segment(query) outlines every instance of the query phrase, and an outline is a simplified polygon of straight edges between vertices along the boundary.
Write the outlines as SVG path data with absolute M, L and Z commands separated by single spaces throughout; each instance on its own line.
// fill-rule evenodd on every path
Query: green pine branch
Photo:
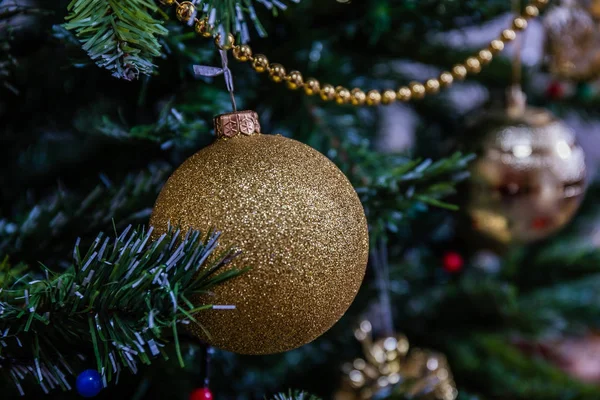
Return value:
M 70 13 L 66 18 L 68 22 L 64 25 L 67 29 L 75 31 L 84 49 L 92 60 L 100 67 L 108 69 L 114 77 L 130 80 L 137 78 L 140 74 L 147 75 L 151 74 L 155 67 L 152 62 L 153 58 L 161 55 L 161 46 L 157 38 L 167 34 L 167 30 L 159 20 L 155 19 L 151 14 L 157 10 L 156 4 L 151 0 L 110 0 L 96 1 L 74 0 L 67 6 Z
M 400 225 L 410 218 L 433 207 L 457 210 L 458 207 L 443 201 L 444 198 L 455 193 L 456 185 L 468 177 L 466 169 L 473 156 L 456 153 L 447 158 L 436 161 L 428 160 L 410 160 L 397 155 L 385 155 L 366 148 L 353 148 L 351 157 L 357 157 L 352 163 L 352 169 L 348 172 L 365 208 L 371 228 L 371 238 L 374 239 L 388 232 L 398 232 Z
M 194 295 L 208 292 L 211 288 L 244 272 L 236 269 L 222 270 L 236 255 L 230 250 L 216 253 L 220 233 L 203 236 L 198 231 L 191 231 L 186 234 L 174 229 L 153 240 L 152 230 L 134 229 L 130 226 L 118 235 L 111 237 L 100 234 L 89 249 L 81 249 L 78 243 L 73 250 L 73 264 L 64 273 L 54 273 L 44 266 L 45 277 L 35 277 L 18 270 L 12 270 L 6 261 L 1 264 L 0 311 L 0 373 L 5 379 L 13 381 L 19 391 L 23 393 L 22 381 L 28 380 L 37 381 L 45 391 L 56 388 L 71 389 L 69 376 L 77 369 L 71 366 L 78 362 L 75 356 L 93 355 L 93 364 L 108 382 L 118 377 L 122 370 L 138 371 L 140 365 L 150 364 L 153 358 L 160 355 L 167 357 L 163 347 L 169 343 L 174 344 L 179 362 L 183 364 L 178 338 L 183 325 L 197 323 L 193 315 L 212 306 L 208 304 L 194 304 L 191 300 Z
M 0 40 L 0 90 L 6 94 L 6 91 L 10 92 L 14 94 L 19 94 L 19 90 L 10 82 L 11 75 L 16 68 L 17 64 L 16 58 L 11 54 L 11 46 L 9 41 L 5 40 Z
M 113 220 L 121 221 L 117 227 L 121 228 L 131 223 L 139 223 L 146 220 L 157 195 L 171 170 L 167 165 L 152 165 L 146 170 L 136 173 L 130 173 L 120 182 L 112 182 L 105 176 L 89 193 L 73 192 L 60 187 L 52 194 L 34 206 L 26 209 L 23 207 L 16 217 L 0 218 L 0 253 L 25 257 L 35 253 L 46 252 L 61 255 L 65 250 L 65 236 L 69 237 L 75 232 L 82 237 L 94 237 L 96 232 L 112 225 Z
M 88 56 L 99 66 L 110 71 L 114 77 L 129 80 L 137 79 L 139 75 L 151 75 L 154 71 L 153 58 L 160 56 L 163 49 L 158 38 L 168 33 L 161 20 L 155 18 L 153 14 L 157 11 L 157 4 L 151 0 L 113 0 L 99 1 L 73 0 L 68 7 L 69 14 L 66 18 L 65 28 L 75 32 Z M 215 32 L 231 32 L 239 35 L 244 42 L 249 40 L 249 20 L 260 36 L 266 36 L 266 32 L 259 20 L 252 0 L 204 0 L 196 4 L 199 15 L 207 15 Z M 259 2 L 276 16 L 279 11 L 287 8 L 283 1 L 260 0 Z
M 127 124 L 120 116 L 108 115 L 95 103 L 83 111 L 78 122 L 78 130 L 85 132 L 91 132 L 122 140 L 150 141 L 161 145 L 161 149 L 199 149 L 199 144 L 213 138 L 212 129 L 212 118 L 217 114 L 230 107 L 230 99 L 226 91 L 203 82 L 190 82 L 177 95 L 161 104 L 160 111 L 152 123 L 138 124 Z M 211 120 L 211 124 L 206 123 Z
M 319 400 L 319 398 L 315 396 L 309 394 L 305 392 L 299 391 L 294 391 L 290 390 L 287 394 L 285 393 L 280 393 L 276 395 L 271 399 L 274 400 Z
M 591 400 L 596 399 L 600 396 L 600 389 L 594 385 L 582 383 L 571 377 L 546 361 L 535 358 L 524 353 L 504 337 L 491 334 L 474 334 L 459 338 L 451 338 L 447 345 L 447 351 L 454 374 L 466 378 L 463 382 L 457 381 L 459 387 L 464 387 L 468 390 L 477 390 L 487 394 L 488 398 L 501 399 L 528 400 L 567 399 Z M 467 379 L 477 375 L 477 379 Z
M 221 32 L 229 32 L 241 35 L 243 41 L 247 42 L 249 34 L 249 21 L 253 26 L 261 37 L 268 36 L 256 13 L 255 4 L 259 3 L 276 16 L 279 12 L 287 9 L 285 1 L 277 0 L 201 0 L 198 4 L 198 9 L 202 10 L 202 13 L 208 16 L 210 25 L 215 26 L 215 30 Z M 288 0 L 298 4 L 301 0 Z
M 598 288 L 600 284 L 600 274 L 594 273 L 580 279 L 561 283 L 539 289 L 525 295 L 520 300 L 519 309 L 524 319 L 530 321 L 530 324 L 544 331 L 576 331 L 586 327 L 600 328 L 600 310 L 598 306 L 600 299 Z
M 311 107 L 307 112 L 308 117 L 315 123 L 311 131 L 312 135 L 304 140 L 328 155 L 351 181 L 357 192 L 365 209 L 370 228 L 370 235 L 372 242 L 391 233 L 397 233 L 402 225 L 414 219 L 432 207 L 456 211 L 458 207 L 442 200 L 456 192 L 456 186 L 470 176 L 466 168 L 475 156 L 458 152 L 436 161 L 429 159 L 414 159 L 402 154 L 385 154 L 370 147 L 370 142 L 363 139 L 373 128 L 358 114 L 334 114 L 335 110 L 326 110 L 330 113 L 325 117 L 324 110 Z

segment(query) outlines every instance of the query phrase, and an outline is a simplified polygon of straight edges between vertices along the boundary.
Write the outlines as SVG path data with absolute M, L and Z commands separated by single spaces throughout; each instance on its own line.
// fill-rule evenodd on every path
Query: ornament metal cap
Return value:
M 261 129 L 257 112 L 246 110 L 244 111 L 236 111 L 236 112 L 219 115 L 214 118 L 215 133 L 218 138 L 232 138 L 241 134 L 247 136 L 260 133 Z

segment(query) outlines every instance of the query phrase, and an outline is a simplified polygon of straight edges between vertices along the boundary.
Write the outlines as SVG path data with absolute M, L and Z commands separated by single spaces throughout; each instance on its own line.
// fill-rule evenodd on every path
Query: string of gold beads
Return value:
M 323 101 L 334 101 L 338 104 L 350 104 L 356 106 L 376 106 L 381 104 L 388 105 L 397 101 L 404 102 L 421 99 L 430 94 L 438 93 L 440 89 L 449 87 L 456 81 L 464 80 L 469 74 L 479 74 L 483 67 L 491 62 L 494 56 L 504 50 L 505 44 L 516 39 L 517 33 L 526 30 L 529 20 L 538 16 L 541 8 L 547 5 L 549 0 L 531 0 L 530 4 L 526 6 L 522 14 L 514 18 L 510 28 L 503 30 L 499 37 L 491 41 L 487 47 L 481 50 L 477 54 L 466 59 L 464 63 L 457 64 L 449 71 L 443 71 L 438 77 L 428 79 L 424 82 L 413 82 L 396 90 L 390 89 L 381 91 L 377 90 L 364 91 L 359 88 L 350 89 L 321 82 L 314 78 L 304 79 L 301 72 L 294 70 L 287 73 L 286 68 L 278 63 L 270 63 L 267 57 L 262 54 L 253 55 L 252 49 L 248 44 L 236 45 L 234 36 L 230 34 L 223 40 L 220 35 L 216 35 L 215 40 L 216 44 L 220 49 L 231 50 L 235 59 L 241 62 L 249 62 L 254 70 L 259 73 L 268 73 L 271 80 L 277 83 L 285 82 L 287 87 L 292 90 L 303 89 L 304 93 L 309 96 L 319 95 Z M 196 13 L 196 6 L 190 1 L 179 2 L 175 0 L 160 0 L 161 3 L 168 6 L 175 5 L 177 18 L 181 21 L 186 23 L 190 21 Z M 210 26 L 207 19 L 200 19 L 194 18 L 194 30 L 203 37 L 212 37 L 214 28 Z

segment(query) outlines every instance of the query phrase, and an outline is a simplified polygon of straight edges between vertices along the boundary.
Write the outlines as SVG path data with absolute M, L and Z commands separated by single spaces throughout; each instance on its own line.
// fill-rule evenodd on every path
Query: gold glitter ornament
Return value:
M 170 178 L 158 197 L 150 222 L 160 233 L 166 231 L 168 224 L 177 225 L 186 230 L 191 228 L 207 231 L 212 228 L 223 232 L 219 245 L 222 250 L 234 245 L 243 253 L 231 264 L 232 268 L 251 267 L 250 272 L 216 287 L 210 295 L 199 295 L 191 301 L 196 304 L 235 305 L 235 310 L 206 310 L 198 312 L 195 317 L 202 326 L 190 325 L 191 331 L 199 338 L 218 348 L 244 354 L 267 354 L 287 351 L 312 341 L 330 328 L 345 312 L 355 297 L 364 276 L 369 247 L 368 228 L 363 208 L 357 195 L 349 181 L 333 163 L 317 151 L 297 141 L 278 135 L 261 135 L 257 114 L 248 110 L 215 117 L 217 140 L 187 160 Z
M 557 231 L 570 221 L 579 206 L 585 191 L 586 166 L 583 149 L 576 143 L 574 132 L 550 113 L 542 109 L 525 107 L 521 110 L 493 112 L 482 116 L 471 129 L 478 138 L 473 150 L 478 153 L 478 158 L 471 165 L 469 200 L 466 208 L 475 230 L 501 243 L 528 242 L 544 238 Z

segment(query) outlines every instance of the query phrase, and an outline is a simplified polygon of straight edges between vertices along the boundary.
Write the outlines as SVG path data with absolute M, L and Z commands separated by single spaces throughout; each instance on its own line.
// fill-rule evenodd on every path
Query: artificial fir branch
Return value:
M 42 8 L 33 7 L 20 5 L 16 3 L 6 5 L 0 4 L 0 20 L 4 19 L 8 19 L 19 15 L 32 14 L 39 14 L 44 15 L 51 14 L 51 12 Z
M 586 326 L 600 327 L 600 310 L 597 306 L 600 300 L 600 294 L 598 290 L 600 283 L 600 274 L 587 274 L 584 278 L 541 288 L 525 295 L 520 299 L 519 308 L 524 320 L 528 321 L 533 326 L 543 328 L 543 330 L 557 332 L 575 332 Z
M 358 115 L 330 115 L 325 120 L 322 110 L 311 108 L 308 113 L 318 131 L 325 137 L 323 149 L 349 178 L 358 193 L 367 215 L 370 227 L 370 237 L 372 242 L 391 234 L 397 234 L 401 226 L 418 217 L 421 211 L 426 211 L 430 206 L 454 210 L 459 207 L 441 200 L 455 193 L 457 185 L 469 177 L 468 165 L 476 156 L 457 152 L 436 161 L 429 159 L 412 159 L 404 154 L 392 153 L 383 154 L 372 148 L 367 141 L 353 139 L 357 132 L 370 129 Z
M 305 392 L 299 391 L 292 391 L 290 390 L 287 394 L 285 393 L 280 393 L 274 396 L 272 400 L 319 400 L 319 398 L 315 396 L 309 394 Z
M 4 40 L 0 40 L 0 87 L 1 85 L 0 91 L 4 92 L 7 91 L 11 92 L 14 94 L 19 94 L 19 90 L 11 83 L 9 79 L 12 73 L 15 69 L 17 65 L 17 62 L 15 58 L 11 53 L 11 46 L 9 41 Z
M 257 16 L 254 4 L 259 3 L 277 16 L 278 10 L 286 10 L 285 0 L 201 0 L 198 4 L 198 8 L 202 14 L 208 16 L 210 25 L 215 26 L 220 33 L 229 32 L 239 34 L 243 42 L 249 41 L 249 32 L 248 23 L 245 17 L 248 17 L 258 33 L 262 38 L 268 35 Z M 301 0 L 288 0 L 298 4 Z
M 448 343 L 447 350 L 450 359 L 454 360 L 453 370 L 466 376 L 478 375 L 479 379 L 475 382 L 470 382 L 469 386 L 476 389 L 489 394 L 489 398 L 498 399 L 537 400 L 560 399 L 596 400 L 600 395 L 600 390 L 597 386 L 579 381 L 565 374 L 555 366 L 550 364 L 545 361 L 528 356 L 521 351 L 505 337 L 491 333 L 478 333 L 476 334 L 467 334 L 460 338 L 453 338 L 452 342 Z M 485 371 L 480 370 L 485 365 Z
M 157 37 L 167 34 L 167 30 L 162 26 L 161 22 L 151 15 L 157 8 L 153 0 L 106 0 L 100 1 L 74 0 L 68 6 L 69 13 L 65 27 L 70 30 L 74 30 L 81 41 L 83 48 L 98 66 L 108 69 L 116 77 L 128 80 L 136 79 L 141 73 L 147 75 L 153 72 L 154 66 L 151 59 L 161 54 L 161 47 Z
M 153 240 L 152 230 L 134 229 L 130 226 L 115 238 L 100 234 L 91 246 L 85 251 L 77 244 L 73 250 L 73 265 L 62 273 L 53 273 L 44 267 L 45 277 L 33 277 L 15 270 L 8 271 L 8 262 L 0 264 L 3 285 L 0 289 L 0 370 L 23 393 L 21 382 L 31 375 L 45 391 L 58 387 L 65 389 L 71 388 L 67 375 L 73 374 L 74 354 L 94 354 L 94 360 L 87 363 L 102 374 L 106 383 L 119 376 L 123 368 L 137 373 L 140 364 L 149 364 L 157 355 L 167 356 L 162 348 L 173 337 L 178 357 L 182 361 L 177 339 L 182 324 L 197 323 L 192 315 L 212 306 L 207 304 L 194 304 L 190 301 L 195 294 L 206 293 L 215 286 L 244 272 L 236 269 L 220 271 L 236 254 L 230 250 L 216 253 L 220 233 L 202 236 L 200 232 L 190 230 L 187 234 L 173 229 Z
M 106 176 L 102 176 L 97 185 L 90 191 L 83 193 L 70 191 L 60 187 L 53 193 L 32 207 L 20 210 L 18 218 L 0 218 L 0 253 L 15 255 L 21 258 L 27 256 L 34 251 L 39 255 L 41 251 L 56 254 L 65 252 L 64 236 L 76 231 L 80 237 L 94 237 L 97 231 L 112 225 L 113 220 L 121 221 L 117 227 L 121 228 L 130 223 L 138 223 L 149 216 L 152 204 L 171 170 L 169 166 L 162 164 L 155 164 L 140 172 L 127 174 L 121 182 L 111 182 Z
M 153 14 L 157 9 L 157 4 L 151 0 L 129 0 L 125 1 L 113 0 L 91 2 L 84 0 L 74 0 L 67 6 L 70 13 L 67 17 L 66 29 L 75 31 L 82 43 L 82 47 L 97 65 L 110 71 L 115 77 L 128 80 L 136 79 L 140 74 L 150 75 L 155 67 L 152 60 L 161 54 L 161 45 L 158 38 L 168 32 L 159 19 L 154 18 Z M 222 32 L 231 32 L 239 34 L 244 42 L 249 41 L 248 17 L 261 37 L 267 35 L 258 18 L 252 0 L 205 0 L 196 4 L 200 13 L 207 15 L 211 24 L 215 26 L 215 30 Z M 287 7 L 281 0 L 255 0 L 274 13 Z M 290 0 L 296 2 L 301 0 Z
M 468 177 L 467 166 L 474 156 L 456 153 L 447 158 L 436 161 L 428 160 L 410 160 L 397 155 L 383 155 L 367 148 L 354 147 L 349 154 L 356 158 L 351 162 L 352 168 L 348 172 L 365 208 L 371 228 L 371 239 L 375 240 L 388 232 L 397 232 L 400 225 L 406 222 L 408 218 L 414 218 L 418 211 L 425 211 L 431 206 L 457 210 L 456 206 L 442 201 L 443 198 L 454 193 L 456 185 Z
M 15 265 L 11 265 L 9 261 L 9 257 L 5 256 L 3 260 L 0 263 L 0 288 L 8 287 L 13 284 L 16 279 L 20 276 L 24 275 L 28 269 L 27 265 L 22 263 Z

